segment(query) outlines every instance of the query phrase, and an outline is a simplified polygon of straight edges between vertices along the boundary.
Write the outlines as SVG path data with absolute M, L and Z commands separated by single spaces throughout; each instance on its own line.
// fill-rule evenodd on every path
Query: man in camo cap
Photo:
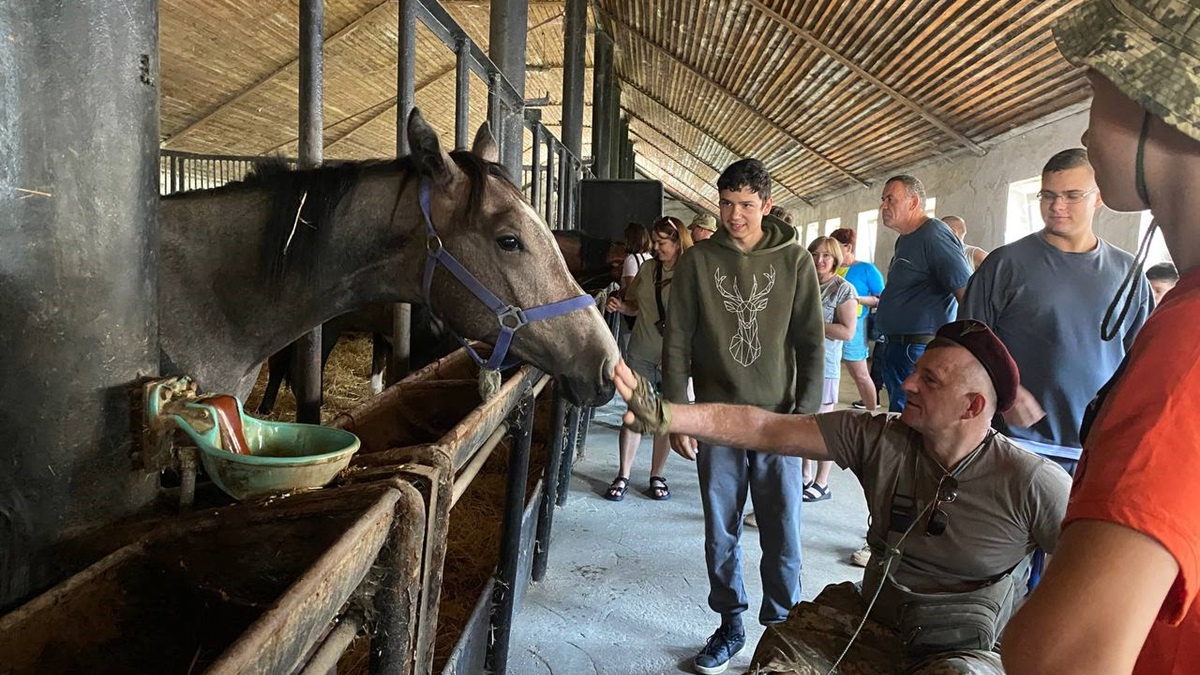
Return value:
M 1195 324 L 1200 311 L 1200 2 L 1179 0 L 1092 0 L 1065 15 L 1053 29 L 1060 51 L 1071 62 L 1086 67 L 1094 94 L 1085 142 L 1106 205 L 1118 211 L 1151 210 L 1154 220 L 1146 240 L 1160 227 L 1181 279 L 1145 324 L 1120 369 L 1089 407 L 1081 428 L 1083 450 L 1056 554 L 1039 586 L 1003 634 L 1003 662 L 1009 674 L 1133 673 L 1137 675 L 1183 675 L 1200 673 L 1200 514 L 1196 496 L 1200 488 L 1200 349 Z M 1130 301 L 1122 288 L 1100 330 L 1106 335 Z M 1134 285 L 1142 266 L 1134 264 L 1126 286 Z
M 707 214 L 701 213 L 696 215 L 689 226 L 689 231 L 694 243 L 710 238 L 717 230 L 717 223 L 714 216 Z

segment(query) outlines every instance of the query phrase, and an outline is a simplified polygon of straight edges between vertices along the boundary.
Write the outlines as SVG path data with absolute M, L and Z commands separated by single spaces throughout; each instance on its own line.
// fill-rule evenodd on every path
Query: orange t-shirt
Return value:
M 1200 271 L 1184 277 L 1147 321 L 1134 343 L 1122 375 L 1110 392 L 1090 430 L 1072 490 L 1064 525 L 1083 518 L 1116 523 L 1152 537 L 1171 553 L 1179 565 L 1179 573 L 1144 644 L 1134 671 L 1135 675 L 1193 675 L 1200 672 L 1200 603 L 1195 602 L 1200 584 L 1200 330 Z

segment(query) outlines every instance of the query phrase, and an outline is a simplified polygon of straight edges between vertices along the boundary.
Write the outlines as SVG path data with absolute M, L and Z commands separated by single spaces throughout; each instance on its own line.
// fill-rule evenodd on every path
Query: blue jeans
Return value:
M 879 346 L 884 348 L 882 359 L 882 378 L 889 397 L 889 412 L 901 412 L 904 408 L 906 395 L 902 388 L 902 383 L 914 372 L 916 362 L 925 353 L 926 345 L 890 342 Z M 878 346 L 874 358 L 880 358 Z
M 702 444 L 696 461 L 705 520 L 705 551 L 710 585 L 709 606 L 727 623 L 750 607 L 744 585 L 740 539 L 743 532 L 742 513 L 748 494 L 753 501 L 758 524 L 762 555 L 759 569 L 764 595 L 759 612 L 759 622 L 765 625 L 785 621 L 792 607 L 801 600 L 801 509 L 803 494 L 803 472 L 800 458 Z

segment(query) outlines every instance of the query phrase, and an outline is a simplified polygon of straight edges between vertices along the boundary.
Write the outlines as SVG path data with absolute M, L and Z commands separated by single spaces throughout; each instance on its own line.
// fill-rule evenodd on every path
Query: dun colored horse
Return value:
M 160 203 L 159 328 L 163 373 L 190 373 L 203 389 L 247 395 L 264 360 L 315 326 L 364 305 L 401 302 L 426 304 L 449 328 L 466 337 L 495 343 L 502 330 L 496 311 L 442 265 L 433 268 L 427 293 L 422 286 L 431 252 L 450 254 L 507 308 L 522 313 L 581 295 L 547 226 L 496 164 L 497 148 L 486 124 L 478 131 L 472 151 L 444 152 L 435 132 L 415 109 L 406 124 L 412 155 L 394 161 L 337 163 L 309 170 L 268 169 L 243 182 L 216 189 L 163 198 Z M 524 323 L 512 334 L 511 353 L 555 376 L 571 402 L 591 406 L 612 397 L 611 375 L 618 350 L 598 310 L 593 306 Z M 421 211 L 420 196 L 426 194 L 428 217 Z

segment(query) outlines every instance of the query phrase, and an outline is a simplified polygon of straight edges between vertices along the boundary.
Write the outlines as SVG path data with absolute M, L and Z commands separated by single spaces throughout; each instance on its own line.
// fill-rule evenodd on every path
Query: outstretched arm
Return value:
M 626 425 L 637 422 L 656 433 L 668 432 L 688 435 L 713 444 L 744 448 L 823 461 L 831 459 L 826 444 L 813 415 L 792 415 L 773 413 L 751 406 L 719 404 L 675 405 L 655 397 L 653 401 L 644 400 L 646 396 L 635 396 L 635 388 L 649 386 L 622 361 L 617 364 L 614 380 L 621 395 L 631 406 L 624 419 Z M 669 428 L 660 429 L 665 423 Z

